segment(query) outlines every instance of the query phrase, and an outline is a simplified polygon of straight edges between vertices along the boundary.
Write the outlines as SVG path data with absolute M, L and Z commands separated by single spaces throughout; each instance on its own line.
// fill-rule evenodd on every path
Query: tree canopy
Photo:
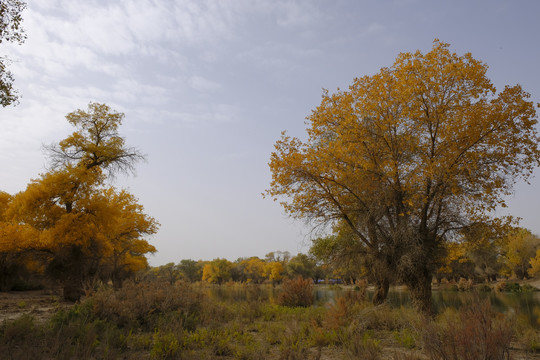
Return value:
M 50 147 L 52 166 L 50 171 L 31 181 L 26 190 L 11 197 L 4 193 L 0 193 L 0 255 L 37 253 L 42 254 L 45 270 L 64 285 L 64 297 L 69 300 L 77 300 L 81 295 L 84 282 L 96 278 L 111 279 L 116 287 L 121 286 L 123 279 L 135 271 L 147 267 L 146 255 L 157 250 L 144 238 L 157 232 L 159 224 L 155 219 L 145 214 L 136 197 L 124 190 L 118 190 L 107 183 L 106 171 L 113 175 L 119 171 L 132 171 L 136 162 L 144 157 L 137 151 L 125 146 L 125 140 L 116 132 L 123 116 L 103 104 L 90 103 L 88 112 L 80 110 L 67 115 L 67 119 L 79 130 L 58 144 Z M 12 265 L 12 258 L 6 258 L 6 265 Z
M 26 3 L 18 0 L 2 0 L 0 3 L 0 45 L 4 42 L 15 42 L 20 44 L 24 42 L 26 38 L 26 35 L 21 25 L 22 21 L 22 12 L 26 7 Z M 6 69 L 10 61 L 7 58 L 0 55 L 0 104 L 4 107 L 16 102 L 18 98 L 17 92 L 13 86 L 13 76 L 11 72 Z
M 535 105 L 527 99 L 531 96 L 518 85 L 507 86 L 499 94 L 486 75 L 487 65 L 473 58 L 470 53 L 460 56 L 450 51 L 448 44 L 435 40 L 430 52 L 401 53 L 391 67 L 383 68 L 376 74 L 355 79 L 349 90 L 338 90 L 335 94 L 324 93 L 320 104 L 307 119 L 307 141 L 302 141 L 284 134 L 276 144 L 269 163 L 273 177 L 267 194 L 275 199 L 279 198 L 286 211 L 294 217 L 311 220 L 314 225 L 333 225 L 343 221 L 378 265 L 376 269 L 385 269 L 409 286 L 416 308 L 430 312 L 431 277 L 444 253 L 444 244 L 455 238 L 460 230 L 476 222 L 493 223 L 491 213 L 499 206 L 504 206 L 504 197 L 512 192 L 513 186 L 518 179 L 527 179 L 539 162 L 540 156 Z M 377 284 L 383 289 L 387 287 L 386 275 Z
M 97 167 L 107 171 L 109 175 L 113 176 L 118 173 L 125 173 L 134 172 L 134 166 L 137 162 L 145 159 L 144 155 L 136 148 L 126 146 L 124 138 L 119 135 L 118 130 L 124 118 L 124 114 L 115 111 L 105 104 L 94 103 L 90 102 L 87 110 L 77 110 L 65 116 L 67 121 L 77 129 L 74 133 L 57 144 L 46 147 L 49 156 L 50 166 L 53 170 L 69 166 L 75 166 L 89 169 Z

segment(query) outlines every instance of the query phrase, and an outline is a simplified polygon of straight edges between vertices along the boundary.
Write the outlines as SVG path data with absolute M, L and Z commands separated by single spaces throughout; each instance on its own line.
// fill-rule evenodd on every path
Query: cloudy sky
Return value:
M 393 1 L 175 0 L 31 0 L 23 17 L 28 39 L 22 46 L 2 44 L 0 55 L 9 54 L 14 63 L 10 66 L 22 97 L 18 106 L 0 109 L 0 189 L 13 194 L 24 189 L 29 180 L 45 170 L 46 162 L 41 146 L 64 139 L 72 130 L 63 116 L 78 108 L 85 109 L 89 101 L 106 103 L 127 116 L 121 131 L 129 145 L 138 147 L 148 155 L 148 161 L 139 165 L 136 178 L 119 178 L 115 184 L 134 192 L 149 214 L 160 220 L 161 230 L 151 241 L 160 251 L 149 259 L 153 265 L 190 259 L 236 258 L 246 256 L 261 256 L 275 250 L 305 253 L 309 246 L 309 228 L 286 217 L 278 204 L 261 196 L 271 180 L 267 164 L 274 144 L 282 130 L 303 138 L 305 117 L 320 103 L 322 89 L 346 88 L 355 77 L 374 74 L 383 66 L 390 66 L 400 51 L 429 50 L 435 37 L 449 43 L 458 54 L 469 52 L 490 66 L 488 75 L 499 90 L 507 84 L 520 84 L 540 103 L 540 21 L 540 2 L 535 0 L 509 1 L 464 1 L 398 0 Z M 519 184 L 509 202 L 509 213 L 522 217 L 522 225 L 540 234 L 540 170 L 530 185 Z

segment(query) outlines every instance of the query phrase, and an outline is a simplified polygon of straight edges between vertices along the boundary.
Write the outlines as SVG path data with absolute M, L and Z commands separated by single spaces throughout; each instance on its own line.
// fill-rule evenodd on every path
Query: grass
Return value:
M 303 303 L 293 306 L 282 305 L 279 299 L 268 298 L 260 286 L 248 285 L 249 296 L 239 299 L 209 296 L 207 287 L 180 283 L 173 285 L 167 283 L 144 282 L 127 284 L 117 292 L 105 286 L 81 302 L 68 309 L 60 309 L 47 321 L 39 322 L 27 314 L 12 321 L 4 321 L 0 326 L 0 353 L 9 359 L 68 359 L 77 358 L 122 359 L 285 359 L 383 359 L 406 360 L 432 359 L 500 359 L 512 354 L 511 347 L 520 348 L 523 354 L 533 354 L 540 350 L 540 334 L 532 328 L 517 324 L 495 312 L 486 304 L 472 304 L 458 312 L 447 311 L 436 319 L 427 319 L 408 308 L 392 308 L 386 305 L 376 307 L 366 302 L 362 291 L 346 292 L 331 305 L 321 306 L 307 306 Z M 306 295 L 302 287 L 298 283 L 294 287 L 303 292 L 297 299 L 305 299 Z

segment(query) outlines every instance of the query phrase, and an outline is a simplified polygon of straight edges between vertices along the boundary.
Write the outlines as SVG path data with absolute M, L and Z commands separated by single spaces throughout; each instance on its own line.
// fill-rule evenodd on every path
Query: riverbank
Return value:
M 393 308 L 387 305 L 375 307 L 365 300 L 367 295 L 359 291 L 348 291 L 340 287 L 341 293 L 332 303 L 303 307 L 282 306 L 269 297 L 265 286 L 235 284 L 218 286 L 158 283 L 128 284 L 117 292 L 105 287 L 75 305 L 59 302 L 58 295 L 40 291 L 0 294 L 2 321 L 0 327 L 0 353 L 12 355 L 16 359 L 96 358 L 105 359 L 290 359 L 375 359 L 420 360 L 434 358 L 436 351 L 450 351 L 452 346 L 470 346 L 467 341 L 492 341 L 488 347 L 510 354 L 513 360 L 540 358 L 536 353 L 540 339 L 538 331 L 498 314 L 486 303 L 457 311 L 449 309 L 434 320 L 425 319 L 410 308 Z M 215 296 L 207 290 L 216 288 L 224 292 L 245 292 L 243 300 L 233 296 Z M 475 340 L 474 334 L 467 334 L 464 325 L 485 335 L 483 340 Z M 478 316 L 490 321 L 490 328 L 481 327 Z M 5 309 L 11 309 L 7 316 Z

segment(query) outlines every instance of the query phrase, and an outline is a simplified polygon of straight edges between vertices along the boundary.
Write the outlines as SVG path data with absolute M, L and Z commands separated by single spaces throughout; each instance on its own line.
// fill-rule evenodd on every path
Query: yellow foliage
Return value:
M 506 270 L 507 275 L 513 275 L 519 278 L 527 277 L 530 273 L 535 274 L 537 270 L 530 269 L 530 266 L 535 264 L 537 251 L 540 247 L 540 238 L 537 236 L 532 234 L 529 230 L 521 228 L 517 228 L 504 239 L 504 255 L 506 262 L 505 272 Z
M 536 276 L 539 272 L 540 274 L 540 249 L 537 249 L 536 252 L 535 257 L 530 259 L 530 266 L 531 266 L 528 270 L 528 274 L 531 276 Z
M 264 270 L 265 277 L 269 280 L 274 283 L 282 281 L 285 270 L 283 266 L 282 262 L 276 261 L 272 262 L 265 263 Z
M 230 272 L 232 265 L 228 260 L 224 259 L 217 258 L 208 263 L 205 264 L 203 268 L 203 273 L 202 280 L 210 283 L 221 284 L 227 281 L 232 277 Z
M 0 191 L 0 221 L 8 225 L 0 227 L 0 253 L 4 250 L 8 251 L 15 246 L 46 252 L 50 270 L 71 285 L 79 288 L 85 276 L 98 273 L 104 277 L 109 276 L 117 287 L 128 273 L 147 267 L 145 255 L 156 251 L 155 247 L 149 244 L 145 238 L 157 232 L 160 223 L 146 214 L 136 198 L 124 190 L 107 187 L 104 172 L 131 171 L 136 161 L 144 157 L 135 149 L 127 148 L 123 138 L 119 136 L 117 131 L 124 114 L 114 112 L 105 104 L 90 103 L 88 111 L 77 110 L 66 117 L 78 130 L 55 146 L 48 147 L 53 170 L 31 181 L 26 190 L 12 197 Z
M 312 220 L 316 224 L 346 223 L 356 240 L 364 244 L 366 251 L 386 267 L 399 266 L 410 286 L 420 283 L 416 277 L 430 272 L 438 266 L 447 235 L 453 234 L 465 224 L 486 219 L 490 211 L 501 205 L 517 179 L 527 179 L 540 161 L 539 140 L 536 128 L 537 118 L 534 104 L 520 86 L 508 86 L 499 94 L 486 75 L 487 65 L 467 54 L 460 56 L 449 51 L 449 45 L 436 40 L 430 52 L 401 53 L 391 67 L 382 69 L 375 75 L 356 78 L 348 90 L 338 90 L 334 95 L 325 91 L 321 103 L 307 119 L 307 142 L 284 134 L 276 143 L 269 163 L 272 179 L 267 195 L 281 202 L 286 211 L 294 217 Z M 386 258 L 400 256 L 389 263 Z M 414 266 L 429 269 L 415 271 Z M 393 274 L 397 270 L 389 268 L 388 274 Z
M 243 260 L 240 264 L 244 266 L 244 271 L 246 278 L 248 282 L 261 283 L 265 277 L 265 262 L 257 257 L 253 257 L 246 260 Z

